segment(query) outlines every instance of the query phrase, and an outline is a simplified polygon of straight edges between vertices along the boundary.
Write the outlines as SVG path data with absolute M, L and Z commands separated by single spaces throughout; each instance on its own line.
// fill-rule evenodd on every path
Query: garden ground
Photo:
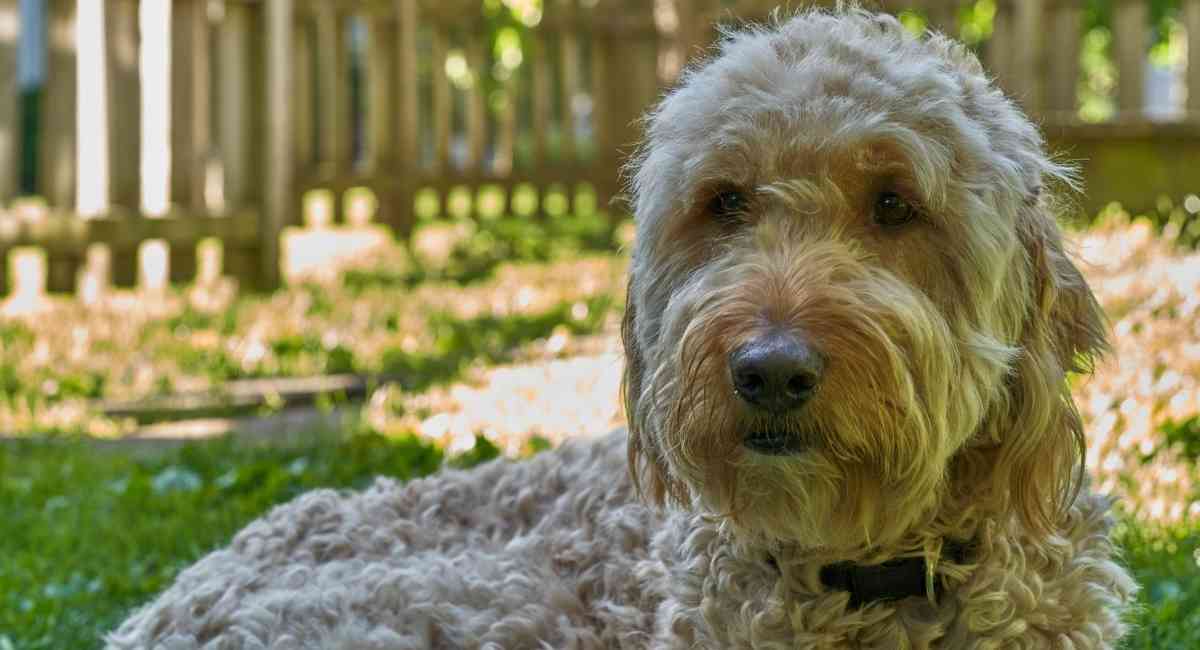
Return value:
M 40 327 L 18 319 L 0 320 L 0 421 L 21 435 L 0 444 L 0 558 L 0 648 L 90 648 L 134 607 L 167 585 L 176 573 L 272 506 L 317 487 L 360 489 L 378 475 L 406 478 L 435 471 L 446 461 L 466 466 L 499 455 L 519 457 L 538 452 L 568 436 L 603 432 L 620 423 L 618 323 L 624 260 L 578 238 L 557 253 L 548 246 L 507 254 L 531 263 L 511 265 L 481 255 L 477 231 L 455 246 L 434 274 L 397 251 L 387 251 L 328 282 L 299 285 L 271 296 L 228 297 L 208 308 L 181 290 L 129 326 L 118 309 L 88 311 L 64 302 Z M 1109 216 L 1109 223 L 1075 237 L 1087 273 L 1113 322 L 1114 352 L 1091 376 L 1073 385 L 1089 434 L 1088 463 L 1094 486 L 1117 497 L 1119 542 L 1143 589 L 1127 648 L 1200 648 L 1200 473 L 1200 255 L 1185 251 L 1169 228 L 1164 236 L 1148 223 Z M 326 395 L 318 408 L 340 407 L 352 414 L 346 426 L 273 446 L 241 444 L 235 437 L 161 449 L 96 442 L 80 433 L 120 438 L 138 425 L 102 414 L 104 400 L 144 399 L 186 388 L 219 392 L 224 381 L 240 377 L 291 376 L 330 372 L 398 375 L 406 381 L 377 385 L 361 404 Z M 491 238 L 539 242 L 543 234 L 481 228 Z

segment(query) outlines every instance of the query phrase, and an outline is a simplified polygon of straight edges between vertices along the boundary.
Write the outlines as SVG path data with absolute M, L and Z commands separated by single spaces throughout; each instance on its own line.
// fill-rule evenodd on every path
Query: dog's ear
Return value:
M 637 339 L 635 326 L 637 317 L 633 298 L 635 282 L 631 272 L 627 289 L 626 302 L 621 331 L 625 362 L 621 386 L 622 397 L 626 413 L 628 432 L 627 448 L 629 472 L 636 490 L 643 498 L 661 506 L 666 500 L 668 489 L 666 469 L 656 449 L 647 441 L 643 414 L 638 404 L 643 389 L 644 361 Z
M 1084 277 L 1068 256 L 1048 198 L 1034 195 L 1021 212 L 1017 226 L 1024 255 L 1024 273 L 1015 273 L 1026 294 L 1024 326 L 1020 342 L 1021 353 L 1009 378 L 1008 394 L 992 430 L 1000 445 L 992 450 L 993 487 L 998 494 L 1007 494 L 1008 503 L 1029 530 L 1047 534 L 1071 506 L 1083 479 L 1084 436 L 1082 423 L 1069 392 L 1067 373 L 1090 371 L 1095 357 L 1107 349 L 1105 317 Z

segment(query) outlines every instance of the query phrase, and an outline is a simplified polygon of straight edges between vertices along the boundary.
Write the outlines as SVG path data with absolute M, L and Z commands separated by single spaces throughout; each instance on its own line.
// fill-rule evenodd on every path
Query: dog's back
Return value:
M 313 492 L 277 508 L 239 533 L 228 548 L 214 552 L 182 574 L 174 585 L 109 636 L 109 648 L 408 648 L 507 647 L 645 647 L 659 595 L 642 592 L 643 579 L 651 536 L 662 527 L 658 515 L 635 500 L 625 466 L 625 434 L 619 431 L 599 441 L 576 441 L 526 462 L 496 461 L 470 471 L 449 471 L 402 485 L 384 478 L 362 493 Z

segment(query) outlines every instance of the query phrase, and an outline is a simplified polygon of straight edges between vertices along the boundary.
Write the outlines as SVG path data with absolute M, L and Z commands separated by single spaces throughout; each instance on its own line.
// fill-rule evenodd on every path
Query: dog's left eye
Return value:
M 744 213 L 748 206 L 748 200 L 743 192 L 736 190 L 723 190 L 714 195 L 707 205 L 707 211 L 713 216 L 723 220 L 735 219 Z
M 886 226 L 898 226 L 910 222 L 915 218 L 917 213 L 915 208 L 896 192 L 886 191 L 879 194 L 876 200 L 874 208 L 874 219 L 878 224 Z

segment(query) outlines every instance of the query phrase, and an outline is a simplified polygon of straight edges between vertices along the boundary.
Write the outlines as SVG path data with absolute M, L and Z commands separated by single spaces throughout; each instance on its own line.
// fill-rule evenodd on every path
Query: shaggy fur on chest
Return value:
M 362 493 L 313 492 L 279 507 L 238 534 L 229 547 L 212 553 L 180 576 L 174 585 L 108 637 L 108 648 L 224 649 L 591 648 L 1101 648 L 1120 635 L 1123 627 L 1116 614 L 1135 588 L 1113 558 L 1103 500 L 1082 495 L 1058 536 L 1038 544 L 994 521 L 983 527 L 966 564 L 938 568 L 945 590 L 936 608 L 920 597 L 849 610 L 847 593 L 826 591 L 815 577 L 820 568 L 801 553 L 775 549 L 780 567 L 771 566 L 767 550 L 734 544 L 718 525 L 696 514 L 663 514 L 638 503 L 627 478 L 624 431 L 596 441 L 571 443 L 526 462 L 497 461 L 471 471 L 452 471 L 402 485 L 384 478 Z

